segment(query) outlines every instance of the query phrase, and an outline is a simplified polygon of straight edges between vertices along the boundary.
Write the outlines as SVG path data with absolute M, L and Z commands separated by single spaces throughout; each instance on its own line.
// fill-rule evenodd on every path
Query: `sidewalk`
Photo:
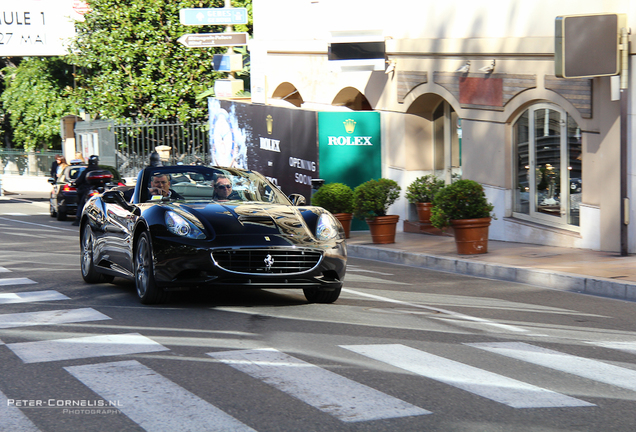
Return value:
M 417 233 L 397 232 L 395 244 L 373 245 L 369 231 L 352 231 L 347 243 L 349 257 L 363 258 L 436 270 L 500 280 L 530 284 L 549 288 L 636 301 L 636 255 L 621 257 L 619 252 L 615 253 L 488 240 L 488 253 L 476 255 L 457 255 L 455 247 L 454 238 Z

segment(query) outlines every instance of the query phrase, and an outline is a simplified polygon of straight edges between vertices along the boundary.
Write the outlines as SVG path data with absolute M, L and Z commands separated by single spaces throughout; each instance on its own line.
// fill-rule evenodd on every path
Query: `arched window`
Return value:
M 579 211 L 582 189 L 582 158 L 581 131 L 576 121 L 558 106 L 546 103 L 533 106 L 521 114 L 513 124 L 513 142 L 515 154 L 514 171 L 514 198 L 513 215 L 519 218 L 532 220 L 543 223 L 573 229 L 579 226 Z

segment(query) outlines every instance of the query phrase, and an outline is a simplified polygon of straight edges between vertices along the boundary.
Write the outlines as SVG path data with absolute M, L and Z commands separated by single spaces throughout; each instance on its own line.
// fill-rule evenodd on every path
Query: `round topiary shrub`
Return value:
M 442 188 L 435 196 L 433 200 L 433 207 L 431 213 L 431 224 L 437 228 L 443 228 L 451 225 L 452 220 L 485 218 L 492 217 L 491 213 L 494 207 L 487 201 L 483 187 L 477 182 L 470 180 L 459 180 Z
M 311 205 L 322 207 L 334 214 L 343 213 L 351 213 L 353 210 L 353 190 L 348 186 L 342 183 L 327 183 L 322 186 L 315 192 L 311 198 Z
M 373 179 L 358 186 L 354 189 L 354 214 L 356 218 L 363 219 L 372 218 L 380 216 L 386 216 L 389 207 L 399 198 L 401 188 L 394 180 L 383 178 L 377 180 Z
M 419 177 L 412 182 L 407 188 L 405 196 L 410 203 L 431 203 L 436 193 L 445 186 L 444 180 L 437 178 L 434 174 L 430 174 Z

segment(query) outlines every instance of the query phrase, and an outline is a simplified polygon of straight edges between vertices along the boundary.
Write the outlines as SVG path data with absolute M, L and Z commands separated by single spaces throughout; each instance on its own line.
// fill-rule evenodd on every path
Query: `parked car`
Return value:
M 135 280 L 137 294 L 143 304 L 161 303 L 167 300 L 169 291 L 190 288 L 213 289 L 217 287 L 301 288 L 309 302 L 332 303 L 340 296 L 346 269 L 346 250 L 344 230 L 336 218 L 324 208 L 304 205 L 304 197 L 295 194 L 288 197 L 263 176 L 255 172 L 241 169 L 181 165 L 177 166 L 149 167 L 140 172 L 134 188 L 114 188 L 90 199 L 84 207 L 80 223 L 81 275 L 87 283 L 111 282 L 115 276 Z M 157 188 L 151 188 L 151 178 L 162 180 L 169 189 L 156 196 Z M 217 195 L 229 182 L 232 192 L 225 200 Z
M 51 217 L 57 217 L 57 220 L 62 221 L 66 220 L 67 215 L 75 216 L 77 209 L 77 190 L 71 183 L 78 178 L 80 174 L 86 167 L 86 165 L 73 164 L 66 167 L 57 179 L 51 178 L 48 181 L 53 187 L 50 194 L 50 213 Z

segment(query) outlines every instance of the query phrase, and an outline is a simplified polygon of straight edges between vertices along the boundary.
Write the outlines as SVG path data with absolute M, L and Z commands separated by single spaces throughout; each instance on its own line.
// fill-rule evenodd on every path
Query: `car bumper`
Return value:
M 174 238 L 155 237 L 152 241 L 155 260 L 155 280 L 158 286 L 169 289 L 223 286 L 234 286 L 264 288 L 300 288 L 317 287 L 323 290 L 334 290 L 342 286 L 346 270 L 346 244 L 343 238 L 324 245 L 308 247 L 302 245 L 290 246 L 254 246 L 232 247 L 200 245 Z M 277 261 L 281 253 L 301 250 L 319 256 L 314 264 L 300 271 L 293 270 L 284 272 L 274 273 L 275 269 L 267 270 L 265 263 L 256 271 L 245 272 L 233 270 L 223 266 L 214 258 L 219 251 L 227 252 L 229 248 L 238 252 L 258 251 L 259 255 L 256 259 L 260 262 L 263 254 L 274 256 Z

